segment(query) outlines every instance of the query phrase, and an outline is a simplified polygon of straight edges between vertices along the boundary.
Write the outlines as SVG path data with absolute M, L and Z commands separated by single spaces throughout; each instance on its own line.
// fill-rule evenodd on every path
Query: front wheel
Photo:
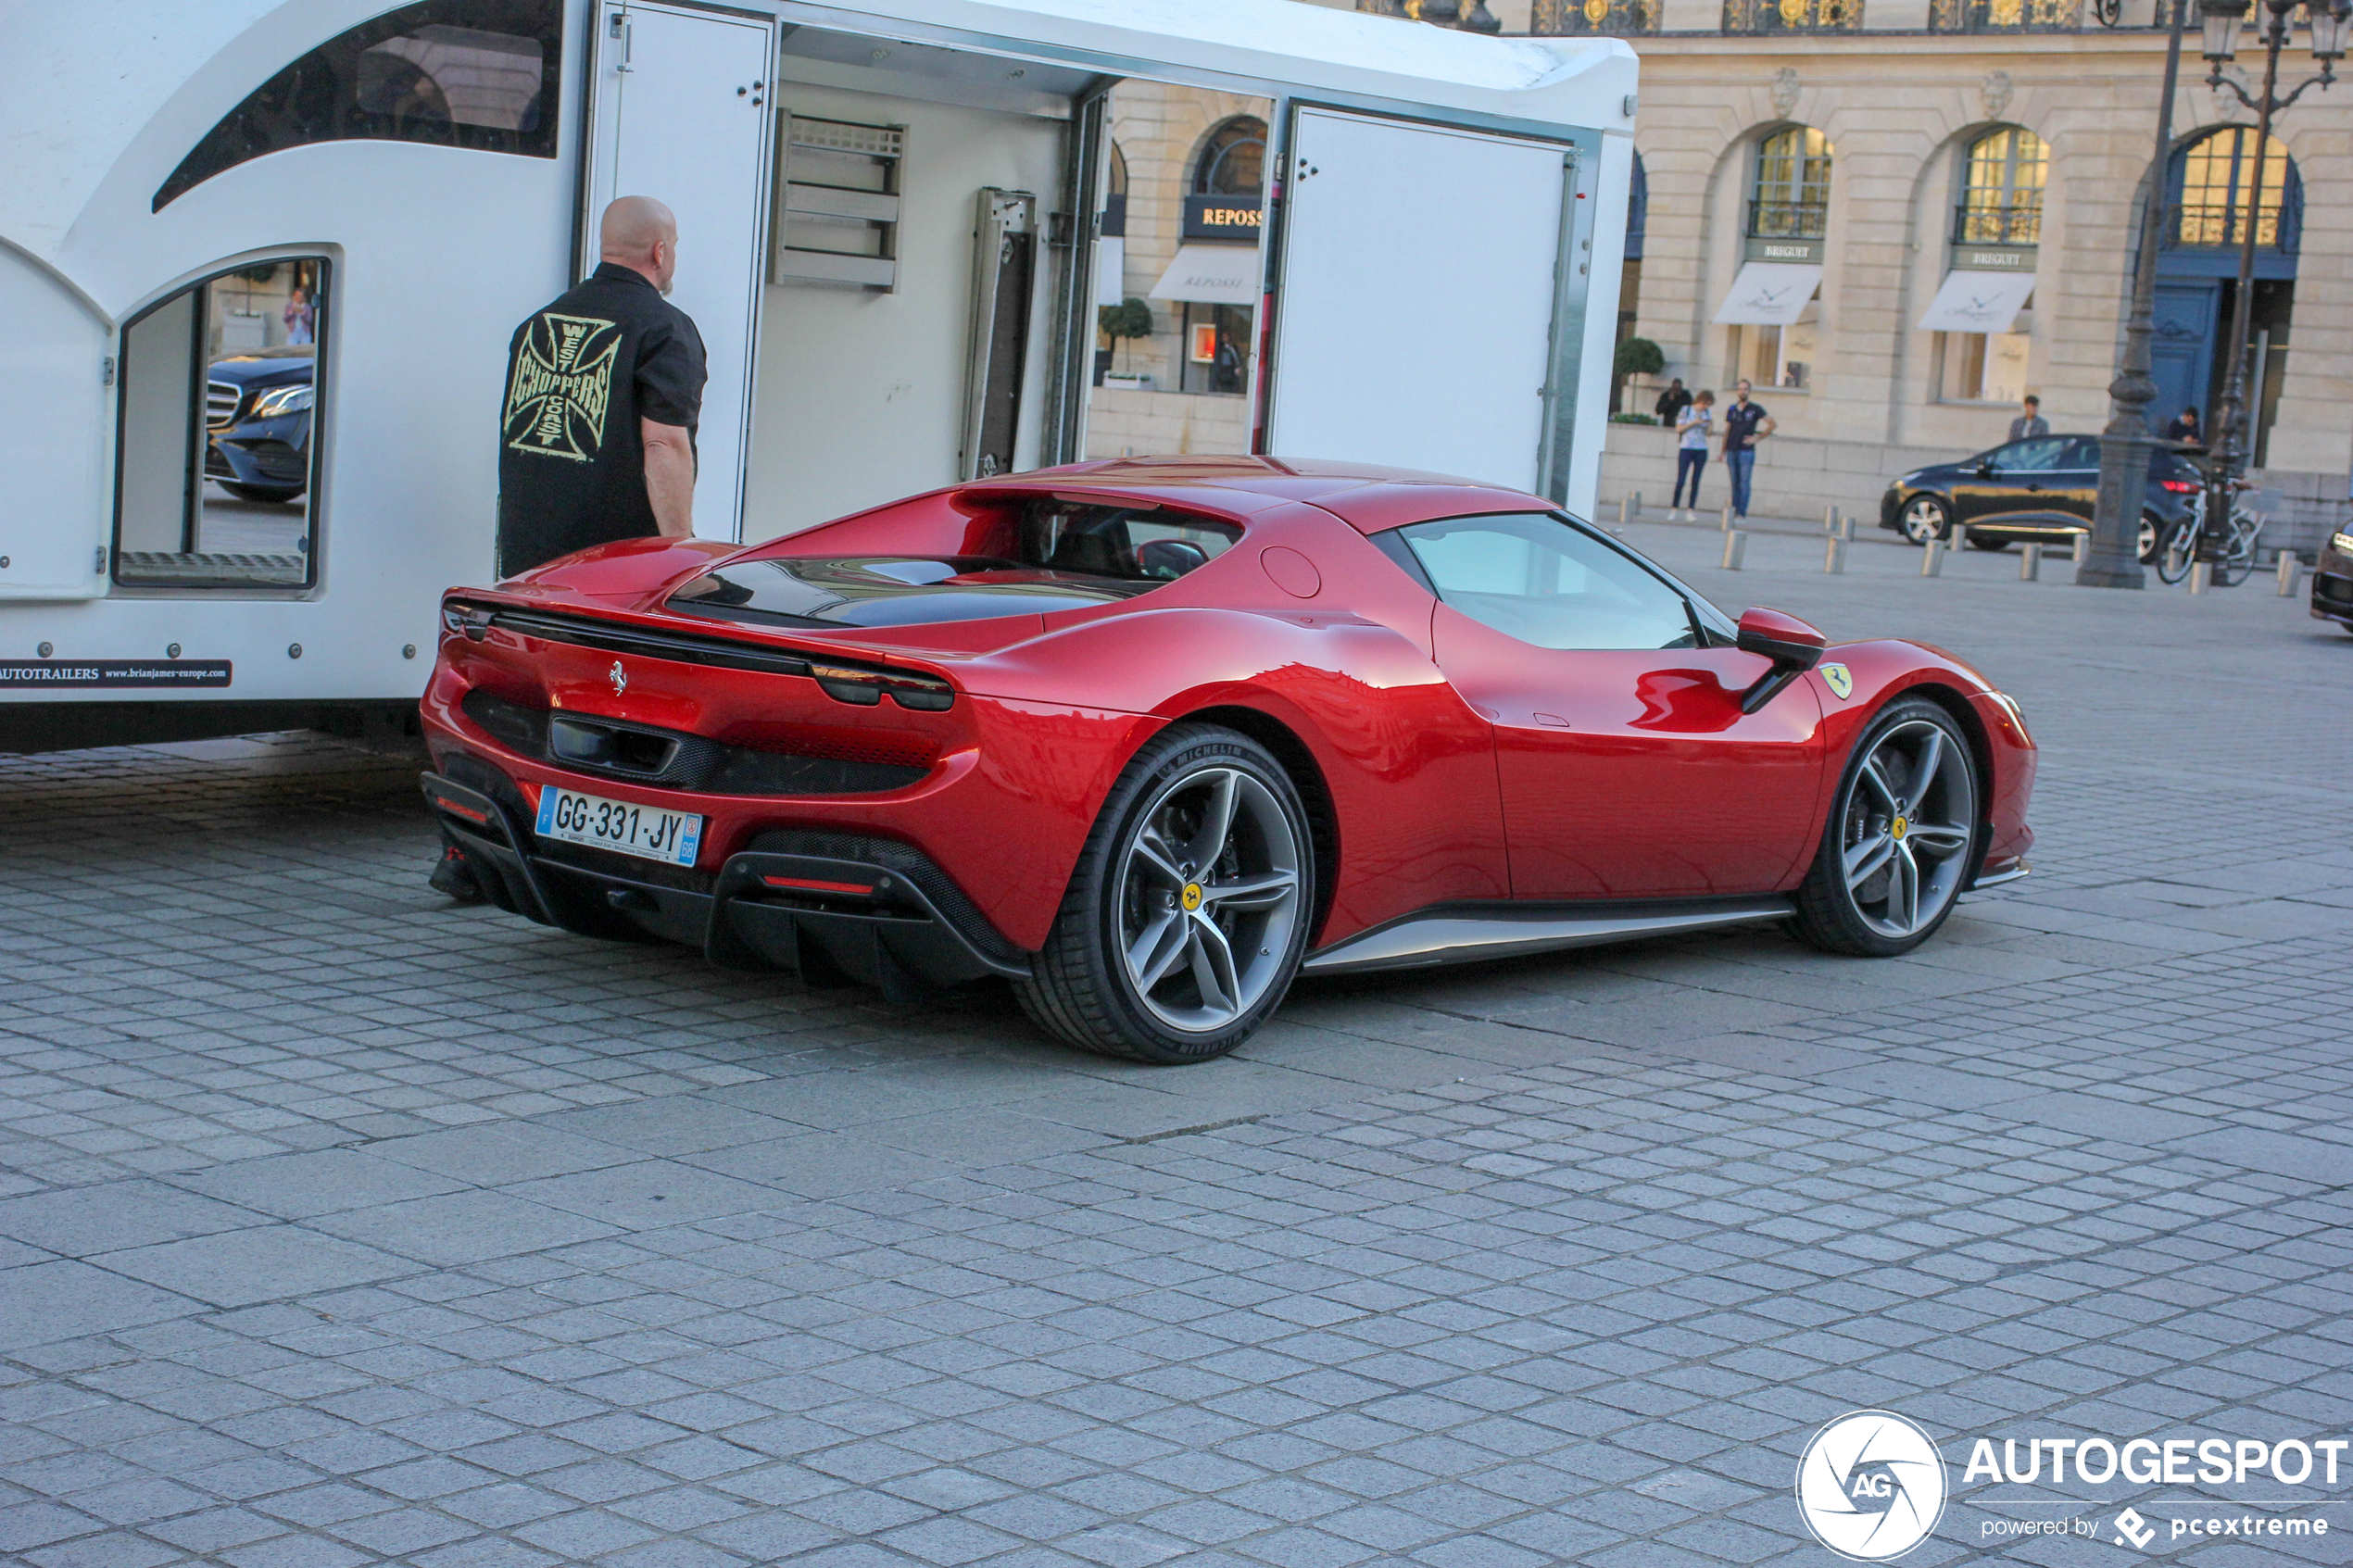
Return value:
M 1885 957 L 1906 953 L 1923 943 L 1950 914 L 1969 872 L 1980 794 L 1977 763 L 1966 736 L 1944 709 L 1924 698 L 1895 701 L 1877 718 L 1856 748 L 1843 776 L 1818 856 L 1797 895 L 1792 933 L 1820 950 L 1845 955 Z
M 1951 516 L 1944 503 L 1932 495 L 1919 495 L 1906 502 L 1899 514 L 1899 527 L 1904 537 L 1911 544 L 1923 546 L 1931 541 L 1946 539 L 1950 536 Z
M 1098 1053 L 1160 1064 L 1194 1062 L 1222 1056 L 1243 1043 L 1280 1004 L 1298 971 L 1308 934 L 1315 883 L 1312 837 L 1298 791 L 1274 755 L 1246 735 L 1209 725 L 1176 725 L 1147 743 L 1115 784 L 1083 849 L 1056 922 L 1019 995 L 1033 1019 L 1063 1040 Z

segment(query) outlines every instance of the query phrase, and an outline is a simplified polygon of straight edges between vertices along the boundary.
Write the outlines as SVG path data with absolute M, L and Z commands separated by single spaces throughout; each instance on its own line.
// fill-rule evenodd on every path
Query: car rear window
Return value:
M 1159 508 L 1130 508 L 1055 498 L 1030 502 L 1025 509 L 1018 533 L 1020 564 L 1041 570 L 1136 582 L 1171 582 L 1215 558 L 1239 539 L 1242 531 L 1235 525 Z

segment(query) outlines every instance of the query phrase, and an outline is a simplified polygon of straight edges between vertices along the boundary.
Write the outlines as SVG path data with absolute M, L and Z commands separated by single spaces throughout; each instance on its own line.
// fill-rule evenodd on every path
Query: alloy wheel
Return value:
M 1948 526 L 1947 515 L 1943 505 L 1932 496 L 1923 495 L 1915 497 L 1904 507 L 1899 519 L 1904 537 L 1912 544 L 1923 546 L 1931 540 L 1944 538 Z
M 1205 1034 L 1227 1028 L 1256 1006 L 1281 978 L 1301 909 L 1302 859 L 1290 814 L 1267 785 L 1239 769 L 1212 764 L 1166 782 L 1139 814 L 1119 862 L 1114 903 L 1116 939 L 1127 980 L 1137 999 L 1161 1024 L 1182 1033 Z
M 1895 724 L 1878 736 L 1858 770 L 1845 804 L 1839 847 L 1841 874 L 1856 912 L 1865 925 L 1882 938 L 1904 940 L 1935 924 L 1957 895 L 1966 872 L 1976 815 L 1972 770 L 1964 751 L 1944 727 L 1922 718 Z

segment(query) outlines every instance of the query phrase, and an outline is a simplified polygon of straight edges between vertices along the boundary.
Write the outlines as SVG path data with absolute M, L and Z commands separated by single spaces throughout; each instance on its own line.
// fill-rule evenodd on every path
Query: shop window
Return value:
M 2027 373 L 2030 336 L 2023 332 L 1997 333 L 1944 332 L 1937 334 L 1940 364 L 1940 397 L 1944 401 L 2017 404 L 2025 397 L 2029 385 Z
M 124 326 L 120 358 L 115 579 L 128 587 L 302 589 L 315 582 L 316 483 L 325 345 L 331 319 L 331 269 L 323 257 L 295 257 L 255 264 L 215 275 L 147 308 Z
M 1954 243 L 1975 245 L 2037 245 L 2047 164 L 2047 144 L 2032 132 L 2018 127 L 2004 127 L 1977 139 L 1967 149 L 1963 163 L 1961 197 L 1957 207 Z
M 1732 327 L 1730 366 L 1724 379 L 1729 384 L 1745 379 L 1751 383 L 1754 395 L 1762 402 L 1768 389 L 1806 392 L 1816 360 L 1818 322 L 1818 301 L 1808 302 L 1796 321 L 1788 326 L 1749 325 Z
M 208 132 L 152 197 L 155 211 L 214 175 L 267 154 L 309 144 L 349 139 L 394 140 L 551 158 L 557 155 L 556 114 L 562 52 L 562 0 L 426 0 L 393 10 L 334 38 L 278 72 Z
M 1249 307 L 1188 303 L 1184 316 L 1184 357 L 1181 390 L 1191 393 L 1239 395 L 1246 391 L 1246 372 L 1251 352 L 1253 312 Z

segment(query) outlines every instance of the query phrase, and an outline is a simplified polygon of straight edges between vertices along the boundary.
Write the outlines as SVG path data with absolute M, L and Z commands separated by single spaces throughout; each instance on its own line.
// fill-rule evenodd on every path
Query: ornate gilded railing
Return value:
M 1751 34 L 1779 32 L 1833 32 L 1857 31 L 1861 26 L 1864 0 L 1724 0 L 1722 26 L 1726 33 Z
M 1661 0 L 1534 0 L 1530 31 L 1539 35 L 1633 35 L 1655 33 L 1660 26 Z
M 2079 30 L 2082 23 L 2082 0 L 1931 0 L 1930 31 L 1951 33 L 1973 33 Z

